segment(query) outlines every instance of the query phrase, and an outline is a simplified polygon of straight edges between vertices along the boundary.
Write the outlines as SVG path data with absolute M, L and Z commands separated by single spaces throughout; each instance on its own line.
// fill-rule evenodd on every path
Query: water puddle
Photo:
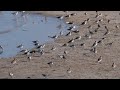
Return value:
M 1 11 L 0 14 L 0 46 L 1 44 L 2 48 L 0 48 L 0 57 L 2 58 L 6 58 L 15 56 L 20 50 L 20 49 L 16 47 L 21 44 L 24 46 L 24 49 L 30 49 L 34 47 L 33 43 L 31 42 L 37 40 L 42 44 L 48 41 L 52 41 L 53 39 L 47 37 L 50 36 L 59 35 L 60 31 L 66 32 L 66 30 L 68 27 L 68 25 L 63 21 L 56 18 L 43 16 L 42 15 L 34 14 L 23 13 L 21 12 L 17 13 L 14 11 Z M 3 47 L 3 52 L 1 51 L 2 49 Z

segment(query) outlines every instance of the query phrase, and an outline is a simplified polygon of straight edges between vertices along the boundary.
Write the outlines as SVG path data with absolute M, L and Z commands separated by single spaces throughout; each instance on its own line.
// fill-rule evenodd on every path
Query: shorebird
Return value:
M 56 35 L 54 36 L 49 36 L 47 37 L 52 38 L 55 39 L 59 37 Z
M 71 32 L 69 32 L 64 36 L 71 36 Z
M 71 32 L 78 33 L 79 33 L 79 30 L 75 30 Z
M 95 34 L 93 32 L 89 30 L 89 34 L 92 34 L 90 35 Z
M 97 53 L 97 51 L 95 47 L 89 50 L 92 51 L 90 52 Z
M 113 69 L 114 67 L 115 69 L 116 65 L 113 61 L 112 66 Z
M 53 46 L 51 50 L 53 50 L 53 51 L 57 49 L 54 47 Z
M 102 43 L 102 40 L 100 40 L 96 43 L 100 43 L 98 44 Z
M 74 16 L 78 14 L 76 13 L 73 13 L 69 15 Z
M 75 45 L 73 44 L 69 46 L 75 48 Z
M 80 24 L 82 25 L 86 25 L 87 24 L 87 20 L 85 20 L 85 21 Z
M 106 35 L 110 33 L 106 25 L 105 28 L 107 31 L 103 34 Z
M 29 50 L 26 54 L 26 55 L 30 55 L 30 51 Z
M 85 37 L 90 39 L 91 37 L 91 35 L 87 34 L 86 33 Z
M 44 51 L 43 53 L 44 50 L 40 50 L 39 53 L 40 51 L 40 55 L 44 55 Z
M 66 59 L 65 55 L 60 55 L 58 56 L 62 59 Z
M 17 62 L 15 58 L 14 59 L 11 63 L 14 64 L 18 63 Z
M 23 45 L 21 44 L 16 47 L 22 49 L 23 47 Z
M 68 52 L 69 51 L 64 51 L 64 54 L 67 54 Z
M 65 16 L 59 16 L 56 18 L 61 19 L 65 18 L 63 17 Z
M 80 46 L 84 46 L 85 44 L 86 43 L 81 43 Z
M 37 43 L 39 43 L 39 41 L 38 40 L 32 41 L 32 42 L 36 44 Z
M 63 31 L 60 31 L 60 36 L 63 35 Z
M 0 54 L 4 53 L 3 52 L 3 48 L 0 44 Z
M 26 49 L 19 51 L 25 53 L 29 51 Z
M 69 15 L 64 16 L 68 18 L 69 17 L 71 17 L 70 13 Z
M 70 67 L 67 71 L 67 73 L 71 73 L 71 70 Z
M 50 62 L 46 63 L 50 66 L 54 64 L 52 61 Z
M 72 26 L 67 29 L 67 30 L 71 31 L 75 29 L 76 27 L 77 26 Z
M 67 42 L 69 43 L 73 43 L 74 41 L 74 39 L 72 39 Z
M 75 24 L 72 22 L 65 22 L 68 24 Z
M 97 61 L 98 63 L 102 61 L 102 56 L 100 56 Z
M 118 29 L 119 29 L 119 26 L 118 25 L 114 26 Z
M 68 43 L 66 43 L 61 46 L 68 46 Z
M 19 12 L 17 11 L 12 13 L 14 15 L 18 15 Z
M 37 46 L 37 49 L 40 49 L 45 47 L 45 44 Z
M 28 56 L 28 59 L 31 60 L 33 58 L 30 56 Z
M 37 52 L 35 50 L 31 50 L 30 52 L 31 54 Z
M 95 41 L 92 46 L 92 47 L 96 47 L 98 43 L 96 42 L 98 41 Z
M 14 74 L 10 72 L 9 74 L 12 78 Z
M 81 36 L 77 36 L 74 40 L 81 40 Z

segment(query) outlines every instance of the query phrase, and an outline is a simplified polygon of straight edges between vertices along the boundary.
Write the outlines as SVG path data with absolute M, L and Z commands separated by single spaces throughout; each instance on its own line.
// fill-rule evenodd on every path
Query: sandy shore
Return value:
M 120 36 L 120 27 L 119 29 L 120 23 L 120 18 L 119 11 L 100 11 L 96 13 L 95 11 L 71 11 L 67 12 L 59 11 L 32 11 L 27 13 L 33 13 L 45 15 L 54 17 L 63 15 L 64 16 L 74 13 L 78 14 L 70 17 L 66 17 L 64 20 L 66 21 L 73 22 L 77 25 L 80 26 L 78 30 L 80 31 L 77 33 L 73 33 L 73 31 L 71 36 L 61 36 L 57 38 L 54 42 L 48 42 L 44 44 L 46 45 L 44 48 L 45 52 L 44 54 L 40 56 L 39 53 L 35 53 L 31 55 L 31 60 L 28 60 L 28 56 L 24 55 L 18 55 L 15 57 L 7 59 L 3 58 L 0 59 L 0 79 L 25 79 L 29 78 L 34 79 L 119 79 L 120 77 L 120 54 L 119 56 L 120 50 L 120 42 L 119 44 Z M 61 46 L 63 45 L 72 39 L 77 37 L 81 35 L 81 39 L 79 40 L 76 39 L 73 43 L 71 43 L 67 46 Z M 92 46 L 96 40 L 98 43 L 92 47 Z M 55 50 L 51 50 L 52 46 L 57 48 Z M 89 20 L 85 23 L 87 24 L 82 24 L 85 20 Z M 93 50 L 93 48 L 95 48 L 95 52 L 91 50 Z M 66 51 L 67 53 L 64 52 Z

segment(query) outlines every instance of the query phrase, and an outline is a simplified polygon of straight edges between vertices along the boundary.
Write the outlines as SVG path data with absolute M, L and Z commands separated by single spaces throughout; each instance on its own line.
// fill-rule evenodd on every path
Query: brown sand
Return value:
M 29 78 L 34 79 L 119 79 L 120 77 L 120 54 L 119 56 L 120 50 L 120 36 L 120 29 L 115 27 L 117 26 L 115 25 L 120 26 L 120 18 L 119 11 L 101 11 L 97 12 L 103 14 L 97 18 L 96 17 L 96 12 L 94 11 L 70 11 L 66 13 L 67 12 L 59 11 L 32 11 L 28 13 L 34 13 L 41 14 L 49 16 L 59 16 L 73 13 L 77 13 L 78 14 L 69 18 L 65 18 L 65 21 L 73 21 L 76 25 L 80 25 L 79 32 L 80 30 L 80 32 L 76 34 L 74 33 L 73 32 L 71 36 L 62 36 L 55 39 L 55 42 L 47 42 L 45 48 L 45 54 L 41 56 L 37 53 L 36 53 L 32 55 L 32 59 L 30 60 L 27 59 L 27 56 L 23 55 L 17 55 L 16 57 L 7 59 L 0 59 L 0 79 L 6 79 L 4 78 L 15 79 L 25 79 Z M 74 44 L 76 48 L 67 46 L 63 47 L 60 46 L 67 42 L 71 39 L 74 38 L 79 35 L 83 38 L 80 40 L 74 40 L 76 41 L 70 45 Z M 92 31 L 96 30 L 98 25 L 96 21 L 100 19 L 104 20 L 99 22 L 100 27 L 97 32 L 94 32 L 90 39 L 84 37 L 86 33 L 90 33 L 87 31 Z M 89 50 L 95 41 L 102 40 L 100 39 L 104 37 L 106 38 L 100 43 L 96 46 L 97 52 L 98 53 L 94 53 Z M 88 18 L 91 20 L 85 25 L 81 25 L 82 22 Z M 103 35 L 106 31 L 105 27 L 106 25 L 110 33 Z M 98 59 L 101 55 L 102 57 L 102 61 L 98 63 Z M 53 51 L 50 50 L 54 45 L 57 49 Z M 65 55 L 65 58 L 60 58 L 59 55 Z M 85 46 L 79 46 L 83 43 L 85 43 Z M 48 62 L 53 62 L 53 64 L 49 65 Z M 69 52 L 66 54 L 64 54 L 64 50 L 65 51 Z M 91 28 L 87 28 L 90 26 L 91 24 Z

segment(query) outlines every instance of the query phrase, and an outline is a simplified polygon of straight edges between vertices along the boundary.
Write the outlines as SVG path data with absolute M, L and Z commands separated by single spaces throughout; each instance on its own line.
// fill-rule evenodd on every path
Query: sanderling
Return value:
M 71 32 L 69 32 L 64 36 L 71 36 Z
M 69 46 L 75 48 L 75 45 L 73 44 Z
M 110 31 L 106 28 L 108 27 L 105 27 L 107 31 L 103 34 L 106 35 L 110 33 Z
M 71 17 L 70 13 L 69 15 L 64 16 L 68 18 Z
M 18 15 L 19 12 L 17 11 L 12 13 L 14 15 Z
M 73 16 L 77 15 L 77 13 L 72 13 L 69 15 Z
M 22 49 L 23 47 L 23 45 L 21 44 L 16 47 Z
M 31 60 L 33 58 L 30 56 L 28 56 L 28 60 Z
M 71 73 L 71 70 L 70 67 L 67 71 L 67 73 Z
M 95 41 L 92 46 L 92 47 L 96 47 L 98 43 L 96 42 L 98 41 Z
M 45 44 L 37 46 L 37 49 L 40 49 L 45 47 Z
M 65 55 L 60 55 L 58 56 L 62 59 L 66 59 Z
M 119 26 L 118 25 L 114 26 L 118 29 L 119 29 Z
M 50 66 L 54 64 L 52 61 L 50 62 L 46 63 Z
M 64 51 L 64 54 L 67 54 L 68 52 L 69 51 Z
M 59 37 L 56 35 L 52 36 L 47 36 L 50 38 L 52 38 L 55 39 Z
M 12 78 L 14 74 L 10 72 L 9 74 Z
M 86 43 L 81 43 L 80 46 L 84 46 L 85 44 Z
M 17 62 L 15 58 L 14 59 L 11 63 L 14 64 L 18 63 Z
M 32 42 L 36 44 L 37 43 L 39 43 L 39 41 L 38 40 L 32 41 Z
M 68 24 L 75 24 L 72 22 L 65 22 Z
M 72 26 L 67 29 L 67 30 L 71 31 L 75 29 L 76 27 L 77 26 Z
M 75 30 L 71 32 L 78 33 L 79 33 L 79 30 Z
M 51 50 L 53 50 L 53 51 L 57 49 L 54 47 L 53 46 Z
M 98 44 L 102 43 L 102 40 L 100 40 L 96 43 L 100 43 Z
M 26 49 L 19 51 L 25 53 L 29 51 Z
M 97 53 L 97 49 L 95 47 L 89 50 L 92 51 L 90 52 Z
M 3 48 L 0 44 L 0 54 L 4 53 L 3 52 Z
M 85 21 L 80 24 L 82 25 L 86 25 L 87 24 L 87 20 L 85 20 Z
M 56 18 L 61 19 L 65 18 L 63 17 L 65 16 L 59 16 Z
M 116 65 L 113 61 L 112 66 L 113 69 L 114 67 L 115 69 Z
M 72 39 L 67 42 L 69 43 L 73 43 L 74 41 L 74 39 Z
M 60 36 L 63 35 L 63 31 L 60 31 Z
M 68 46 L 68 43 L 66 43 L 61 46 Z
M 100 56 L 97 61 L 98 63 L 102 61 L 102 56 Z
M 74 40 L 81 40 L 81 36 L 77 36 Z

